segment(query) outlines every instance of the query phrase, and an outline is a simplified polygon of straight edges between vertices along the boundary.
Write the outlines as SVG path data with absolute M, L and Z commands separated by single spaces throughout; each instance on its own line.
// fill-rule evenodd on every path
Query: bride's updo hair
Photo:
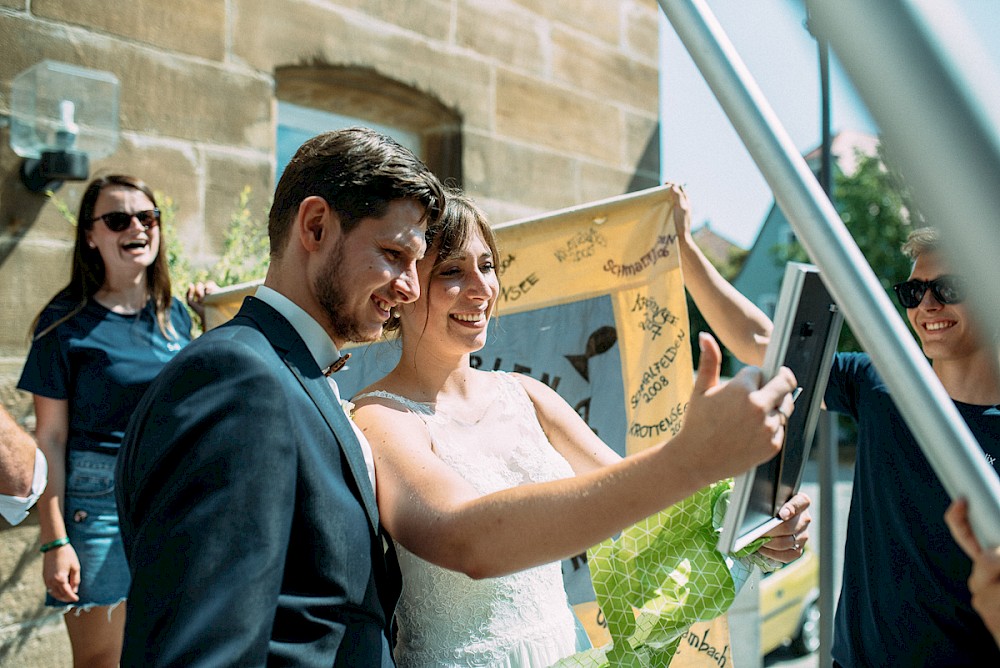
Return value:
M 432 256 L 435 267 L 461 251 L 474 234 L 479 233 L 492 254 L 494 263 L 499 262 L 499 254 L 494 233 L 486 215 L 474 201 L 458 188 L 448 187 L 445 191 L 445 207 L 443 215 L 435 222 L 430 223 L 425 234 L 428 249 L 427 256 Z M 391 318 L 382 328 L 388 333 L 399 329 L 400 323 L 399 318 Z

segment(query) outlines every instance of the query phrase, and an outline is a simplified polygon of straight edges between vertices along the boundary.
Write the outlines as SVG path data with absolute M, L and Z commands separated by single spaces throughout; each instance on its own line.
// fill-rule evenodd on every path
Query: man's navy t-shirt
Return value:
M 857 457 L 845 549 L 842 589 L 836 615 L 833 659 L 843 666 L 1000 666 L 1000 650 L 971 605 L 967 582 L 971 569 L 970 561 L 954 541 L 942 518 L 951 501 L 904 421 L 867 354 L 842 353 L 835 356 L 825 397 L 827 408 L 852 416 L 858 424 Z M 1000 453 L 1000 411 L 997 406 L 976 406 L 954 402 L 995 471 Z

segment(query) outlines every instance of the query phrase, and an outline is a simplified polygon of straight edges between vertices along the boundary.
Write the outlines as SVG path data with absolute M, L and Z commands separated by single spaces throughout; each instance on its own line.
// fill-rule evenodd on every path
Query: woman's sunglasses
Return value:
M 959 278 L 946 275 L 930 281 L 924 281 L 913 279 L 899 283 L 893 286 L 899 302 L 906 309 L 916 308 L 920 303 L 929 288 L 936 300 L 942 304 L 958 304 L 964 299 L 964 292 Z
M 130 226 L 133 217 L 137 219 L 143 227 L 147 229 L 157 226 L 160 220 L 160 210 L 156 208 L 132 213 L 116 211 L 104 214 L 93 219 L 92 222 L 99 220 L 103 220 L 106 226 L 113 232 L 120 232 L 126 229 Z

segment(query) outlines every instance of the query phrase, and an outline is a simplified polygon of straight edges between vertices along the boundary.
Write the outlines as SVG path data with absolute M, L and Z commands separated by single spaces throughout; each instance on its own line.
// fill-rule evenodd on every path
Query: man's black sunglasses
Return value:
M 113 232 L 120 232 L 128 228 L 131 224 L 133 216 L 147 229 L 158 225 L 160 218 L 160 210 L 156 208 L 132 213 L 118 211 L 114 212 L 110 212 L 94 218 L 92 222 L 99 220 L 103 220 L 106 226 Z
M 905 309 L 916 308 L 921 302 L 927 290 L 930 289 L 936 300 L 942 304 L 958 304 L 964 299 L 964 291 L 960 279 L 954 276 L 945 275 L 930 281 L 924 281 L 913 279 L 899 283 L 893 286 L 899 302 Z

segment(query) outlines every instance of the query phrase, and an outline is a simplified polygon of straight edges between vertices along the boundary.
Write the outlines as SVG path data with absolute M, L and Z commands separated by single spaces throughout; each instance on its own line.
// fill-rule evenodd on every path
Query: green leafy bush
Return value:
M 266 214 L 256 218 L 252 211 L 252 188 L 245 186 L 239 196 L 236 210 L 231 214 L 223 245 L 223 254 L 211 268 L 194 268 L 184 253 L 183 246 L 177 238 L 177 229 L 174 223 L 176 208 L 171 197 L 157 193 L 157 198 L 161 203 L 164 231 L 163 236 L 174 293 L 182 297 L 188 286 L 195 282 L 212 280 L 222 287 L 264 278 L 269 262 L 269 243 L 267 231 Z

